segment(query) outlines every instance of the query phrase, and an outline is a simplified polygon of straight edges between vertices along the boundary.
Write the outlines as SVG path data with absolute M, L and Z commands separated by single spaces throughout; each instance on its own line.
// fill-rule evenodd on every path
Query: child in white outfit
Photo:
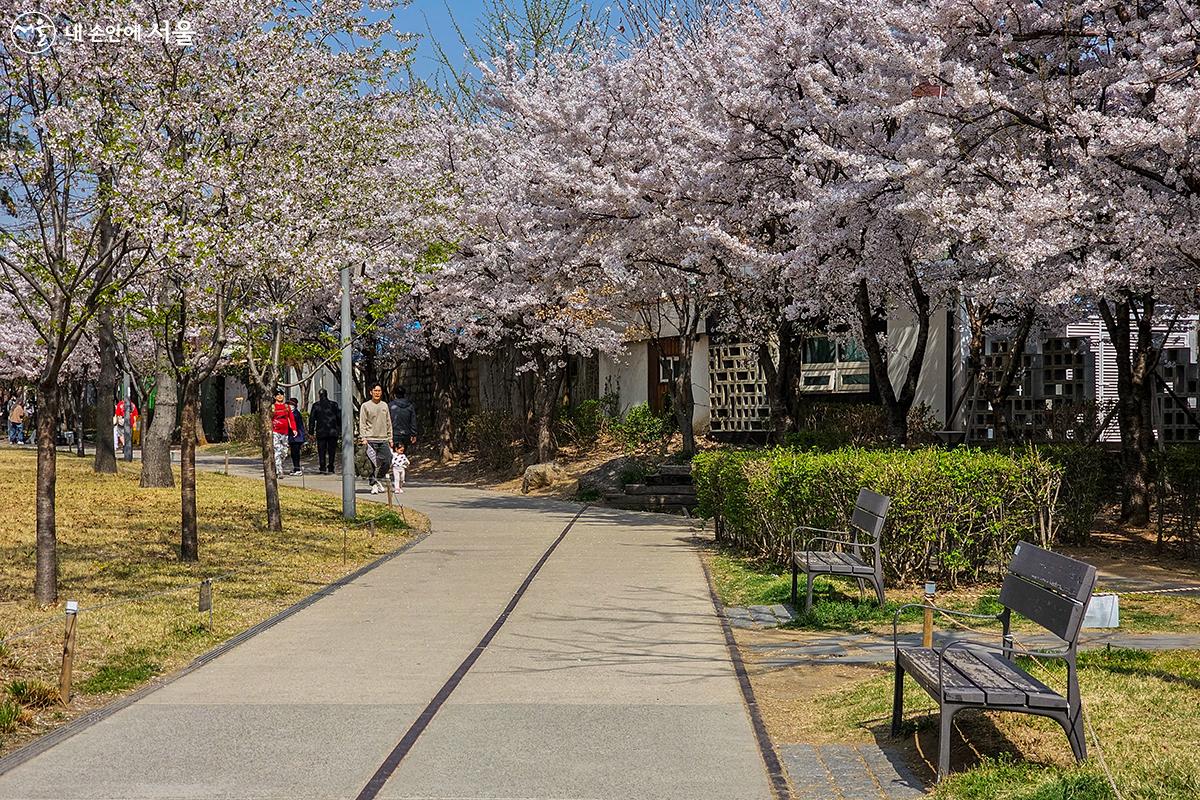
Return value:
M 405 454 L 405 445 L 401 443 L 393 447 L 392 468 L 393 490 L 398 493 L 402 493 L 406 475 L 406 468 L 411 462 Z

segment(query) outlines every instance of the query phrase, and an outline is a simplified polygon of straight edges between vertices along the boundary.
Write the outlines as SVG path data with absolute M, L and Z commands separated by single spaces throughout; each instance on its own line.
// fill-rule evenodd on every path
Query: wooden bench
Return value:
M 891 499 L 864 488 L 860 490 L 850 519 L 851 531 L 834 531 L 798 525 L 792 532 L 791 546 L 792 582 L 791 600 L 794 608 L 798 599 L 798 576 L 801 571 L 806 575 L 806 612 L 812 609 L 813 575 L 843 576 L 856 579 L 861 592 L 868 581 L 874 586 L 880 607 L 884 604 L 883 576 L 879 543 Z M 805 549 L 798 552 L 795 547 L 797 535 L 802 532 L 816 533 L 805 538 Z M 812 550 L 812 545 L 820 541 L 829 546 L 824 549 Z M 863 550 L 873 550 L 873 556 L 869 562 L 863 556 Z
M 898 610 L 894 619 L 895 678 L 892 736 L 899 736 L 903 710 L 903 677 L 907 673 L 940 704 L 938 780 L 949 773 L 952 721 L 957 712 L 968 707 L 1042 715 L 1056 720 L 1064 729 L 1077 761 L 1087 759 L 1076 661 L 1078 636 L 1096 580 L 1096 567 L 1021 541 L 1017 546 L 1003 582 L 999 600 L 1005 609 L 995 616 L 938 610 L 953 616 L 995 620 L 1003 623 L 999 645 L 960 639 L 941 647 L 899 647 L 897 630 L 900 614 L 907 608 L 925 608 L 920 604 L 909 604 Z M 1014 611 L 1035 622 L 1063 641 L 1063 646 L 1050 651 L 1016 651 L 1010 629 Z M 1014 663 L 1014 653 L 1065 661 L 1067 669 L 1067 692 L 1065 698 Z

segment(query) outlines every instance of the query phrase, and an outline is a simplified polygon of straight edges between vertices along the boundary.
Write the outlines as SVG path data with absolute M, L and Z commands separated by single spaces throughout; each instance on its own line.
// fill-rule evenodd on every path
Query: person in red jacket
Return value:
M 130 430 L 125 429 L 125 399 L 121 399 L 117 403 L 114 410 L 113 423 L 114 451 L 119 453 L 123 450 L 127 436 L 131 436 L 132 430 L 137 428 L 139 412 L 135 403 L 130 399 Z
M 289 451 L 289 434 L 295 435 L 297 430 L 294 418 L 289 404 L 285 402 L 283 389 L 277 387 L 271 413 L 274 456 L 277 477 L 283 475 L 283 460 Z

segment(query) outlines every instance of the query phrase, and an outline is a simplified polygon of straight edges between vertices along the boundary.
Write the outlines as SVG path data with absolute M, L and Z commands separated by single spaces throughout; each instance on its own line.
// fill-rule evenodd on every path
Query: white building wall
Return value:
M 620 410 L 623 414 L 632 406 L 649 402 L 648 392 L 649 372 L 651 365 L 649 361 L 649 343 L 645 341 L 629 343 L 625 353 L 618 357 L 601 354 L 599 358 L 599 388 L 601 395 L 612 391 L 618 394 Z M 692 371 L 693 392 L 695 404 L 693 424 L 697 433 L 707 432 L 710 426 L 711 406 L 709 379 L 708 335 L 700 335 L 694 349 Z
M 636 404 L 648 402 L 647 389 L 648 351 L 649 347 L 646 341 L 630 343 L 622 355 L 615 357 L 601 354 L 599 360 L 599 386 L 601 395 L 611 392 L 618 394 L 620 410 L 623 413 Z
M 949 319 L 945 307 L 933 311 L 924 361 L 918 383 L 914 405 L 928 405 L 942 427 L 953 428 L 955 420 L 947 425 L 947 413 L 956 403 L 965 381 L 964 368 L 965 359 L 960 356 L 964 328 L 958 318 Z M 888 372 L 893 386 L 898 390 L 905 380 L 918 334 L 916 315 L 906 308 L 894 310 L 888 319 Z

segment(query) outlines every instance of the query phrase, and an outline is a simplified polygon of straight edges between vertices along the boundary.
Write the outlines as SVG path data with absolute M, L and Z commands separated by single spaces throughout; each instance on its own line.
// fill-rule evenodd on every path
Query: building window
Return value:
M 681 371 L 681 361 L 679 356 L 660 356 L 659 361 L 659 384 L 670 384 Z
M 870 372 L 866 353 L 857 342 L 839 342 L 823 337 L 810 337 L 805 340 L 803 352 L 801 391 L 828 393 L 863 393 L 870 390 Z

